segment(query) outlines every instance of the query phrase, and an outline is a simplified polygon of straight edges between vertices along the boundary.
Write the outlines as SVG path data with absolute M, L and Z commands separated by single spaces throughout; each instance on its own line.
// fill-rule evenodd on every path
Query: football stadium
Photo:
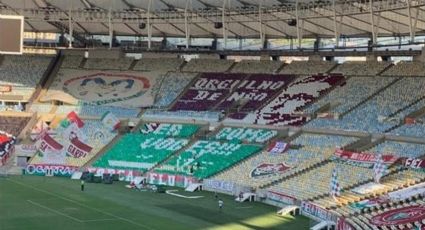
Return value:
M 86 229 L 91 230 L 264 230 L 425 230 L 425 0 L 0 0 L 0 230 Z

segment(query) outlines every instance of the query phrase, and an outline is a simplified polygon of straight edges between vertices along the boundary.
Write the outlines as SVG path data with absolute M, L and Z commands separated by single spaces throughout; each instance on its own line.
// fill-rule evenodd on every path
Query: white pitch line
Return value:
M 13 183 L 18 184 L 25 187 L 30 188 L 34 190 L 48 194 L 59 198 L 81 206 L 104 214 L 132 224 L 149 230 L 157 230 L 155 229 L 150 227 L 133 221 L 125 218 L 123 217 L 117 216 L 111 213 L 95 208 L 91 207 L 73 200 L 67 198 L 48 191 L 31 186 L 24 184 L 10 179 L 6 179 L 9 181 Z
M 243 207 L 235 207 L 235 209 L 249 209 L 254 207 L 251 206 L 247 206 Z
M 68 218 L 80 223 L 84 222 L 83 221 L 79 219 L 68 215 L 57 210 L 49 208 L 49 207 L 43 205 L 33 201 L 29 200 L 26 200 L 30 203 L 34 205 L 42 208 L 57 214 Z
M 113 218 L 108 219 L 99 219 L 87 220 L 81 221 L 85 223 L 86 222 L 98 222 L 105 221 L 109 221 L 118 220 L 115 218 Z

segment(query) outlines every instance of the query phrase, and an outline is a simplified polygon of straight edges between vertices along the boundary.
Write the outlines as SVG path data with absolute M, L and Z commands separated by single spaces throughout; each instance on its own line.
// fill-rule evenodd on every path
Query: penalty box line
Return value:
M 116 215 L 99 209 L 86 205 L 71 199 L 61 196 L 51 192 L 28 185 L 9 179 L 6 179 L 9 181 L 16 184 L 20 185 L 24 187 L 30 188 L 37 191 L 62 199 L 86 208 L 96 211 L 123 221 L 140 227 L 144 229 L 153 230 L 157 230 L 153 228 L 131 220 L 126 218 L 122 217 Z

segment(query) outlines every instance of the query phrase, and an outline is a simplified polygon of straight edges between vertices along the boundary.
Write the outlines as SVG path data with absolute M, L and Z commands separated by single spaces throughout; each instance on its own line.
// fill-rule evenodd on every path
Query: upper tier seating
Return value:
M 135 109 L 118 107 L 108 106 L 102 106 L 80 105 L 76 106 L 68 105 L 62 105 L 57 107 L 57 109 L 55 113 L 58 114 L 67 114 L 73 111 L 74 111 L 80 115 L 78 116 L 87 117 L 95 117 L 99 118 L 107 112 L 111 112 L 116 116 L 119 118 L 136 118 L 140 112 L 140 109 Z
M 228 96 L 217 105 L 215 109 L 232 112 L 228 116 L 231 118 L 240 119 L 240 117 L 244 117 L 245 113 L 254 111 L 262 107 L 267 102 L 271 100 L 275 95 L 283 90 L 290 82 L 294 80 L 294 76 L 263 74 L 253 74 L 243 78 L 241 77 L 241 81 L 228 95 Z
M 84 126 L 80 129 L 82 137 L 78 137 L 84 140 L 82 141 L 92 147 L 92 151 L 84 157 L 77 158 L 70 156 L 66 156 L 62 165 L 71 166 L 81 167 L 89 161 L 105 146 L 118 134 L 116 132 L 112 132 L 106 127 L 103 124 L 100 120 L 83 120 Z M 52 137 L 55 139 L 55 140 L 65 146 L 69 140 L 64 138 L 70 138 L 63 135 L 62 134 L 65 129 L 61 126 L 58 126 L 54 131 L 59 134 Z M 38 154 L 37 154 L 30 160 L 30 164 L 58 164 L 56 163 L 49 162 L 49 160 Z
M 158 70 L 166 72 L 169 71 L 178 71 L 180 67 L 183 63 L 185 59 L 175 58 L 141 58 L 136 64 L 133 69 L 133 70 L 142 71 L 158 71 Z
M 202 73 L 192 84 L 186 91 L 174 104 L 171 110 L 174 111 L 182 110 L 197 111 L 206 111 L 211 110 L 223 99 L 228 95 L 230 91 L 236 87 L 243 79 L 247 75 L 239 74 L 208 73 Z
M 315 169 L 288 179 L 270 187 L 271 190 L 279 192 L 296 198 L 300 200 L 304 200 L 311 199 L 320 195 L 329 194 L 332 171 L 336 168 L 339 185 L 340 185 L 342 189 L 363 182 L 373 179 L 373 170 L 369 168 L 358 167 L 350 165 L 333 162 L 328 163 Z
M 353 142 L 358 139 L 353 137 L 308 134 L 304 133 L 293 141 L 290 145 L 298 145 L 297 149 L 290 149 L 283 153 L 279 154 L 272 154 L 265 151 L 260 154 L 254 156 L 221 173 L 214 177 L 215 179 L 234 182 L 242 185 L 256 187 L 268 184 L 284 176 L 290 175 L 296 172 L 309 167 L 330 157 L 334 153 L 337 146 L 341 147 Z M 283 163 L 290 168 L 282 172 L 278 173 L 252 177 L 250 172 L 256 167 L 264 163 L 273 164 Z
M 192 80 L 198 74 L 192 73 L 169 72 L 165 77 L 158 92 L 154 106 L 155 107 L 167 107 L 182 93 L 185 88 Z
M 334 69 L 333 68 L 332 73 L 341 73 L 346 76 L 375 76 L 379 73 L 392 64 L 389 62 L 367 61 L 349 61 L 343 63 L 339 65 Z
M 333 106 L 332 112 L 339 113 L 343 113 L 347 111 L 368 97 L 372 95 L 380 89 L 386 86 L 396 79 L 393 78 L 383 77 L 352 77 L 346 80 L 346 84 L 341 85 L 337 87 L 322 98 L 317 102 L 312 104 L 304 110 L 308 113 L 312 113 L 314 112 L 323 106 L 329 103 Z
M 48 102 L 56 100 L 65 102 L 67 104 L 78 105 L 76 104 L 114 106 L 118 107 L 131 108 L 151 107 L 157 94 L 165 73 L 159 72 L 110 71 L 74 69 L 69 69 L 61 68 L 47 91 L 40 99 L 41 102 Z
M 32 55 L 12 56 L 6 55 L 8 56 L 4 56 L 4 60 L 0 66 L 0 85 L 4 85 L 11 86 L 11 92 L 3 92 L 2 95 L 19 95 L 23 96 L 23 101 L 29 100 L 34 92 L 37 85 L 40 81 L 52 60 L 52 56 L 40 56 Z
M 411 104 L 419 98 L 423 96 L 425 88 L 425 78 L 415 78 L 407 77 L 400 80 L 365 103 L 356 109 L 346 115 L 339 120 L 323 119 L 316 119 L 308 123 L 306 127 L 314 127 L 332 129 L 337 129 L 352 130 L 372 132 L 372 133 L 383 132 L 397 124 L 399 122 L 394 123 L 390 122 L 379 122 L 378 119 L 379 116 L 387 117 L 401 109 Z
M 289 64 L 283 67 L 283 68 L 280 72 L 280 73 L 285 74 L 308 75 L 312 75 L 320 73 L 327 73 L 330 69 L 336 65 L 336 63 L 334 62 L 320 61 L 294 61 Z
M 231 72 L 236 73 L 276 73 L 276 72 L 283 64 L 283 62 L 277 61 L 273 61 L 263 60 L 259 61 L 255 60 L 243 60 L 239 62 L 231 69 Z
M 182 71 L 189 72 L 225 72 L 232 66 L 233 62 L 232 60 L 212 59 L 192 59 L 183 67 Z
M 7 116 L 1 115 L 0 118 L 0 130 L 10 134 L 14 136 L 18 136 L 27 124 L 31 118 L 32 117 L 25 117 Z
M 69 55 L 65 56 L 61 66 L 61 68 L 71 68 L 75 69 L 79 68 L 84 58 L 83 56 L 78 56 Z
M 415 61 L 411 62 L 400 62 L 393 66 L 383 73 L 381 74 L 384 76 L 425 76 L 425 63 L 423 62 L 418 62 Z
M 232 120 L 228 119 L 228 121 L 245 123 L 273 125 L 279 126 L 280 125 L 301 125 L 308 119 L 302 116 L 296 115 L 293 113 L 308 105 L 334 87 L 344 82 L 345 78 L 340 75 L 312 75 L 314 76 L 300 77 L 289 83 L 288 87 L 283 90 L 276 98 L 260 109 L 241 118 Z
M 244 128 L 240 128 L 224 127 L 215 135 L 215 139 L 219 140 L 236 141 L 241 141 L 253 143 L 264 143 L 268 141 L 277 135 L 277 131 L 273 130 L 260 129 Z
M 128 58 L 111 59 L 105 58 L 88 58 L 86 62 L 84 67 L 88 69 L 103 70 L 128 70 L 131 64 L 134 59 Z
M 227 168 L 260 150 L 262 146 L 254 145 L 250 145 L 227 142 L 209 141 L 200 140 L 196 142 L 178 156 L 174 156 L 154 171 L 161 172 L 165 172 L 175 174 L 192 175 L 200 179 L 209 177 Z
M 123 136 L 112 148 L 93 164 L 93 167 L 119 169 L 125 169 L 145 171 L 149 170 L 154 166 L 168 157 L 172 154 L 185 146 L 189 143 L 189 139 L 176 138 L 154 135 L 156 134 L 148 134 L 150 135 L 142 134 L 130 133 Z
M 404 157 L 417 158 L 425 155 L 425 144 L 419 144 L 403 142 L 390 141 L 386 141 L 382 143 L 381 143 L 369 150 L 368 151 L 368 152 L 385 154 L 385 153 L 389 154 L 393 154 L 400 157 Z

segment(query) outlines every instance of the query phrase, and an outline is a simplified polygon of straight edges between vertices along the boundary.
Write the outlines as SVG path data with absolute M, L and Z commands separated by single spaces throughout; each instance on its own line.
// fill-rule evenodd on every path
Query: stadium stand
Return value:
M 80 68 L 81 63 L 82 63 L 84 58 L 83 56 L 71 55 L 65 55 L 61 65 L 62 68 L 67 68 L 76 69 Z
M 360 103 L 364 100 L 376 93 L 381 89 L 387 86 L 396 79 L 395 78 L 383 77 L 351 77 L 346 80 L 345 84 L 340 85 L 319 100 L 315 103 L 307 107 L 304 111 L 308 113 L 313 113 L 324 106 L 329 105 L 330 107 L 330 112 L 335 113 L 341 114 L 345 113 Z
M 93 148 L 90 153 L 84 156 L 77 157 L 66 155 L 60 159 L 52 159 L 40 153 L 36 154 L 30 161 L 29 164 L 63 165 L 68 166 L 74 166 L 81 167 L 91 160 L 102 148 L 112 141 L 112 140 L 117 134 L 116 132 L 112 132 L 106 127 L 103 124 L 100 120 L 83 120 L 84 126 L 79 129 L 80 136 L 77 137 L 83 141 Z M 55 127 L 51 127 L 54 132 L 58 134 L 52 137 L 59 143 L 65 146 L 68 141 L 69 137 L 65 135 L 68 132 L 65 130 L 67 129 L 56 123 L 54 123 L 58 125 Z
M 198 140 L 180 154 L 171 158 L 154 170 L 157 172 L 163 172 L 175 174 L 190 175 L 200 179 L 209 177 L 231 166 L 249 156 L 259 151 L 262 147 L 258 145 L 242 144 L 230 142 L 211 141 L 203 140 Z
M 197 74 L 191 73 L 172 72 L 168 72 L 165 77 L 158 92 L 156 99 L 155 97 L 155 102 L 154 107 L 166 107 L 170 106 L 172 102 L 176 99 L 190 82 L 195 78 Z
M 300 200 L 304 200 L 313 199 L 319 196 L 329 194 L 330 189 L 331 176 L 334 168 L 337 172 L 340 186 L 342 189 L 356 185 L 362 182 L 365 182 L 373 178 L 373 173 L 372 169 L 333 162 L 328 162 L 322 166 L 315 168 L 315 169 L 285 180 L 277 184 L 270 187 L 271 190 L 279 192 L 296 198 Z
M 307 75 L 312 75 L 320 73 L 326 73 L 332 69 L 336 64 L 336 62 L 318 61 L 294 61 L 289 64 L 284 66 L 280 73 L 283 74 Z
M 420 157 L 425 154 L 425 144 L 420 144 L 404 142 L 390 141 L 387 140 L 375 146 L 369 150 L 367 151 L 369 152 L 387 154 L 393 154 L 399 157 L 406 157 L 415 158 Z
M 408 108 L 422 97 L 425 84 L 425 79 L 421 78 L 416 78 L 406 77 L 395 82 L 387 88 L 380 90 L 376 96 L 364 101 L 357 105 L 357 108 L 345 115 L 340 120 L 326 119 L 317 119 L 312 121 L 307 124 L 307 127 L 312 127 L 332 129 L 340 129 L 347 130 L 364 131 L 374 133 L 381 133 L 399 124 L 401 118 L 397 118 L 394 120 L 390 119 L 401 110 Z
M 173 58 L 141 58 L 136 64 L 133 69 L 133 70 L 140 71 L 156 71 L 160 70 L 165 72 L 170 71 L 178 71 L 183 63 L 185 59 Z
M 128 70 L 131 64 L 134 59 L 126 58 L 113 59 L 103 58 L 88 58 L 86 62 L 84 67 L 87 69 L 102 70 Z
M 307 106 L 338 85 L 345 83 L 345 78 L 340 75 L 314 75 L 312 76 L 300 77 L 291 82 L 281 93 L 262 108 L 252 113 L 250 113 L 241 119 L 233 119 L 228 121 L 243 123 L 280 126 L 285 125 L 291 125 L 298 126 L 303 124 L 309 119 L 307 117 L 294 114 L 299 110 Z
M 271 73 L 269 74 L 275 73 L 283 64 L 282 62 L 278 61 L 271 61 L 263 60 L 259 61 L 253 60 L 243 60 L 239 62 L 231 69 L 231 72 L 236 73 L 263 73 L 261 74 L 267 73 Z
M 425 64 L 422 62 L 412 61 L 414 62 L 406 62 L 402 61 L 402 62 L 397 63 L 386 71 L 381 74 L 384 76 L 425 76 Z
M 282 178 L 311 167 L 329 158 L 334 152 L 336 147 L 341 147 L 358 140 L 354 137 L 350 137 L 304 133 L 289 144 L 294 147 L 291 147 L 286 152 L 275 154 L 265 151 L 253 156 L 229 169 L 220 173 L 214 177 L 214 179 L 226 181 L 231 181 L 241 185 L 250 186 L 257 188 L 261 186 L 267 185 Z M 276 164 L 281 163 L 286 164 L 286 168 L 278 172 L 262 175 L 253 175 L 252 172 L 255 168 L 263 164 Z
M 10 134 L 14 136 L 18 136 L 27 124 L 31 118 L 31 117 L 10 116 L 4 115 L 0 115 L 0 130 Z
M 354 61 L 352 62 L 348 61 L 339 65 L 334 69 L 330 72 L 335 73 L 340 73 L 346 76 L 375 76 L 382 72 L 384 70 L 391 65 L 391 62 L 366 61 Z
M 226 72 L 233 65 L 233 61 L 229 60 L 215 59 L 191 59 L 185 66 L 184 64 L 182 71 L 189 72 L 211 72 L 209 73 L 216 72 L 214 73 Z
M 35 91 L 36 87 L 39 83 L 52 60 L 51 56 L 24 55 L 20 56 L 10 56 L 8 55 L 4 57 L 3 61 L 0 66 L 0 85 L 6 86 L 10 86 L 10 92 L 2 92 L 2 95 L 21 96 L 23 97 L 19 101 L 28 101 L 32 95 Z
M 140 170 L 145 172 L 186 146 L 189 142 L 189 138 L 196 133 L 199 128 L 199 126 L 187 124 L 147 123 L 141 129 L 141 133 L 131 133 L 126 135 L 104 155 L 93 164 L 93 167 L 109 169 L 119 169 Z

